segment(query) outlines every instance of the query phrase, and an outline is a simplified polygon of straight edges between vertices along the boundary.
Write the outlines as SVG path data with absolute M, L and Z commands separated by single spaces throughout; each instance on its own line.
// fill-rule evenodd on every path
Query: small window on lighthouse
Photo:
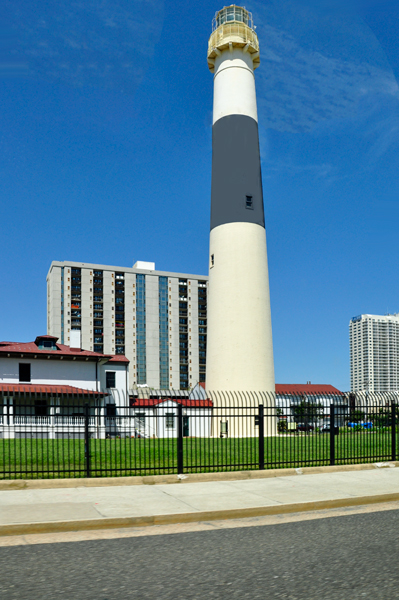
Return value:
M 212 254 L 211 257 L 211 267 L 215 266 L 214 265 L 214 254 Z
M 246 196 L 246 208 L 249 209 L 253 209 L 253 197 L 251 196 Z

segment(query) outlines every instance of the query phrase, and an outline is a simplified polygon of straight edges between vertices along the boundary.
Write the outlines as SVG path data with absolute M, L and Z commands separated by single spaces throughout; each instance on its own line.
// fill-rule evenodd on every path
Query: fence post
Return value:
M 84 407 L 84 437 L 85 457 L 85 461 L 86 477 L 90 477 L 90 445 L 89 422 L 89 405 L 87 402 Z
M 177 434 L 178 432 L 177 447 L 177 462 L 178 474 L 183 474 L 183 408 L 181 403 L 177 404 L 178 416 L 178 428 Z
M 330 465 L 335 465 L 335 408 L 334 404 L 330 404 Z
M 264 470 L 265 466 L 264 465 L 264 406 L 262 403 L 259 407 L 258 420 L 259 426 L 258 430 L 259 436 L 258 440 L 259 448 L 259 470 Z
M 391 404 L 391 426 L 392 436 L 391 441 L 392 445 L 391 449 L 392 455 L 391 459 L 392 461 L 396 461 L 396 405 L 394 401 L 392 401 Z

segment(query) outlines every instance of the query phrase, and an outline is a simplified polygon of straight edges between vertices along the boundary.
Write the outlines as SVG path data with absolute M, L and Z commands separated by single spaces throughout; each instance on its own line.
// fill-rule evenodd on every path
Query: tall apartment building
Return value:
M 382 316 L 365 314 L 354 318 L 350 321 L 349 329 L 350 333 L 350 358 L 351 380 L 351 391 L 363 391 L 378 392 L 399 390 L 399 314 Z
M 208 278 L 204 276 L 156 271 L 154 263 L 138 262 L 131 268 L 72 262 L 52 261 L 47 277 L 47 329 L 49 334 L 59 338 L 60 343 L 96 352 L 125 355 L 130 361 L 130 386 L 145 385 L 157 389 L 189 389 L 199 381 L 205 381 L 207 329 L 207 288 Z

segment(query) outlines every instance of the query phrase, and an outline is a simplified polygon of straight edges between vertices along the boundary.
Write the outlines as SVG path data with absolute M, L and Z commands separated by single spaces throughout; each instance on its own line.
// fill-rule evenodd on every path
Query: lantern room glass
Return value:
M 234 5 L 228 7 L 224 7 L 221 11 L 217 12 L 214 21 L 214 29 L 226 23 L 233 22 L 239 22 L 243 23 L 253 29 L 252 15 L 248 11 L 241 7 Z

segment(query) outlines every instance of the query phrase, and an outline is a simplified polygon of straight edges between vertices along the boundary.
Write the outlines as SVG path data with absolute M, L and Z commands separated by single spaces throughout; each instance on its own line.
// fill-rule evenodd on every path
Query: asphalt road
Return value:
M 0 548 L 0 599 L 5 600 L 53 600 L 60 599 L 93 600 L 230 598 L 309 600 L 399 599 L 399 510 L 255 527 L 104 540 Z

